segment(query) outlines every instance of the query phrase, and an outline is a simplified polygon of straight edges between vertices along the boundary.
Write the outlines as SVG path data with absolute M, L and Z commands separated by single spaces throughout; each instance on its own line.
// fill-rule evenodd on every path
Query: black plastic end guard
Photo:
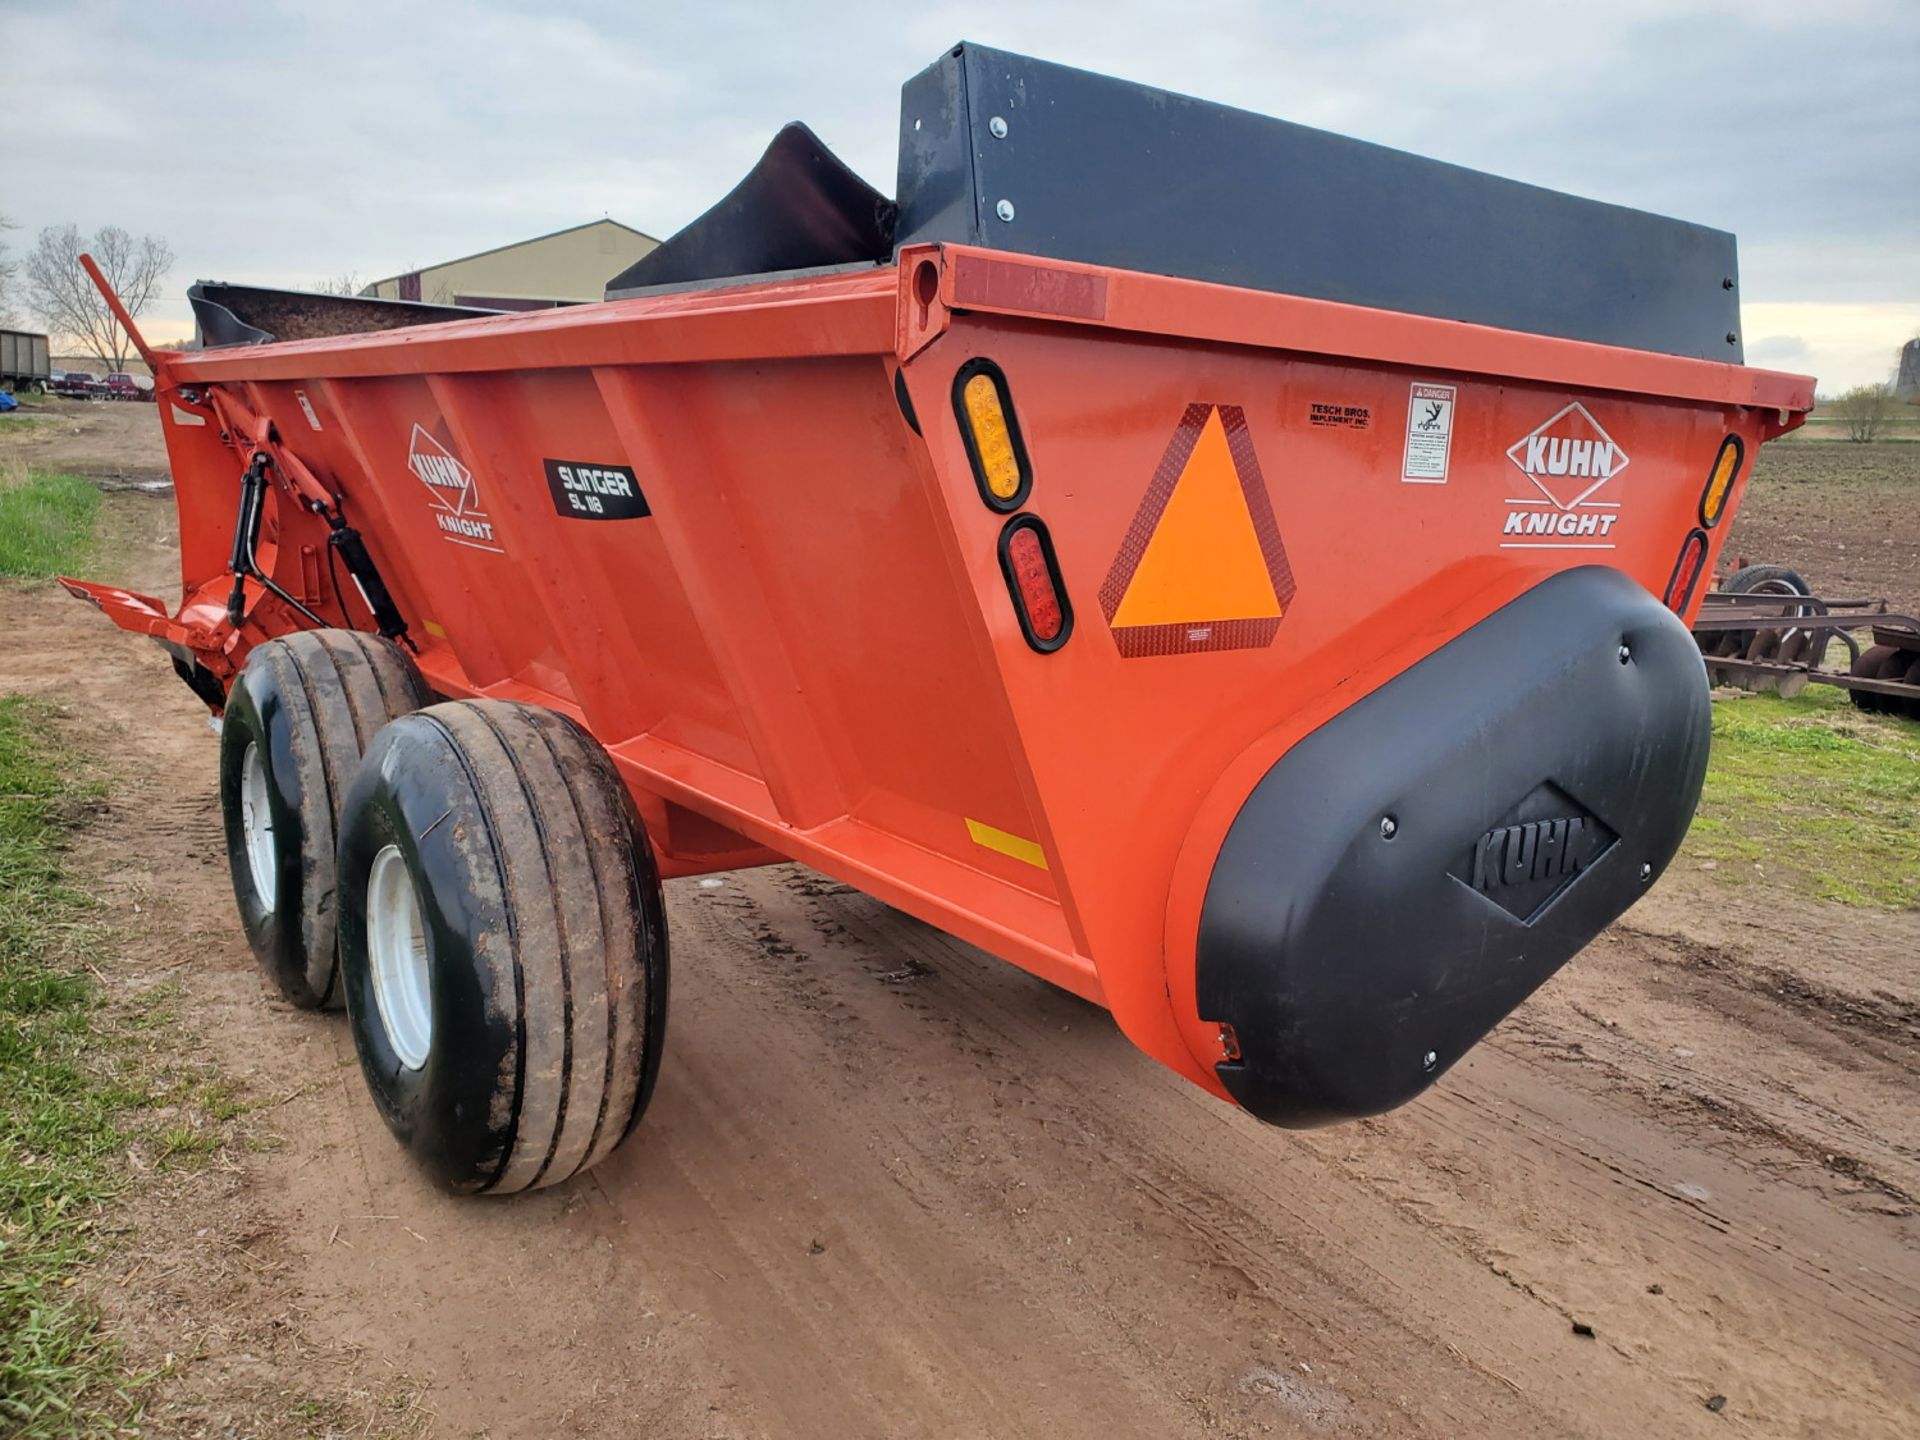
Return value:
M 1216 1068 L 1240 1104 L 1268 1122 L 1300 1128 L 1382 1112 L 1417 1095 L 1644 892 L 1680 846 L 1697 802 L 1707 760 L 1711 716 L 1703 663 L 1687 628 L 1659 602 L 1621 572 L 1595 565 L 1551 576 L 1298 742 L 1261 778 L 1229 830 L 1209 881 L 1198 935 L 1197 982 L 1201 1017 L 1231 1025 L 1241 1056 Z

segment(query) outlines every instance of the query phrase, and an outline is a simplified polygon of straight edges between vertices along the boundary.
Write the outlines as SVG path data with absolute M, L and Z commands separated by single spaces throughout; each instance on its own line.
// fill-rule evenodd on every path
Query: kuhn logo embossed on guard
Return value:
M 1583 405 L 1575 401 L 1509 448 L 1506 456 L 1533 487 L 1532 492 L 1509 498 L 1501 548 L 1616 548 L 1612 532 L 1621 518 L 1617 487 L 1607 488 L 1629 463 L 1627 454 Z
M 1574 875 L 1592 859 L 1593 841 L 1585 816 L 1577 816 L 1494 827 L 1476 843 L 1472 872 L 1473 887 L 1483 891 Z
M 498 543 L 492 521 L 480 505 L 477 487 L 471 470 L 445 445 L 416 421 L 411 434 L 408 468 L 427 488 L 435 509 L 435 519 L 445 539 L 457 544 L 494 553 L 505 553 Z
M 1449 870 L 1459 882 L 1525 924 L 1532 924 L 1552 901 L 1593 868 L 1617 841 L 1617 835 L 1598 817 L 1552 782 L 1542 782 L 1474 841 Z

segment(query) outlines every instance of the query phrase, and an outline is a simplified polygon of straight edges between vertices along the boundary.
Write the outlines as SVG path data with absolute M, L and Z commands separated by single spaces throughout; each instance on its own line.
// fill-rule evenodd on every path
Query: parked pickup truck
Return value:
M 143 384 L 139 378 L 127 372 L 111 372 L 105 376 L 98 392 L 110 399 L 137 401 L 151 401 L 154 397 L 154 391 L 150 384 Z
M 90 372 L 56 371 L 50 375 L 47 387 L 51 393 L 71 398 L 94 398 L 102 393 L 101 385 Z

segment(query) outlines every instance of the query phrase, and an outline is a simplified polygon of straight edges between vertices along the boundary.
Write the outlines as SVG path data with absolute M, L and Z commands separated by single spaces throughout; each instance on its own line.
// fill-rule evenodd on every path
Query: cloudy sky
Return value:
M 195 277 L 299 286 L 351 272 L 364 281 L 607 215 L 664 238 L 729 189 L 784 120 L 804 119 L 881 190 L 892 191 L 899 84 L 962 37 L 1110 73 L 1572 192 L 1732 229 L 1740 239 L 1748 361 L 1818 374 L 1823 391 L 1886 376 L 1901 340 L 1920 332 L 1920 0 L 1611 0 L 1456 3 L 1067 0 L 1037 6 L 710 0 L 694 6 L 594 0 L 0 1 L 0 88 L 11 122 L 37 117 L 26 144 L 0 159 L 0 209 L 21 227 L 10 236 L 16 254 L 43 225 L 119 225 L 164 236 L 180 256 L 168 297 L 150 318 L 153 339 L 190 333 L 183 288 Z

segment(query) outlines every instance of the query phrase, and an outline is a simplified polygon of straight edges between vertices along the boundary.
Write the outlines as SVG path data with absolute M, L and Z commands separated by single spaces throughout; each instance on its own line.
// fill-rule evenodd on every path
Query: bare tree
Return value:
M 17 320 L 15 279 L 18 269 L 18 263 L 8 259 L 8 245 L 0 238 L 0 326 L 13 325 Z M 18 226 L 4 214 L 0 214 L 0 237 Z
M 131 316 L 137 318 L 151 305 L 176 258 L 165 241 L 152 235 L 136 238 L 118 226 L 103 227 L 88 242 L 73 224 L 43 229 L 34 248 L 24 259 L 27 302 L 51 333 L 69 338 L 108 369 L 122 371 L 134 346 L 78 263 L 80 255 L 90 252 Z
M 351 298 L 359 295 L 362 286 L 354 272 L 347 272 L 337 276 L 319 280 L 310 287 L 313 293 Z
M 1896 403 L 1894 387 L 1890 382 L 1853 386 L 1830 404 L 1834 414 L 1846 428 L 1849 441 L 1856 443 L 1870 443 L 1893 421 Z

